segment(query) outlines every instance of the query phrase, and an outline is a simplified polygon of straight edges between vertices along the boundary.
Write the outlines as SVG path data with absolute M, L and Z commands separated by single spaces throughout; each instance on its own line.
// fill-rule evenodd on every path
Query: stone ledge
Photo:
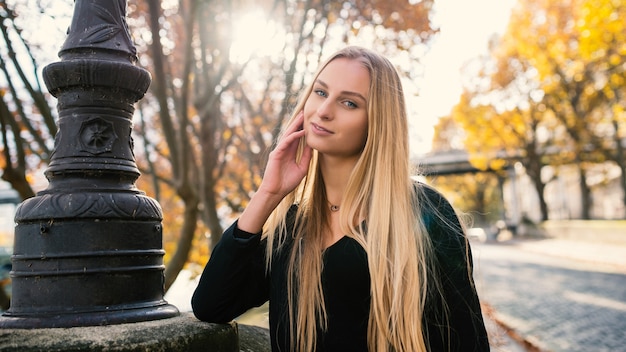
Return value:
M 250 325 L 238 324 L 239 338 L 240 348 L 240 352 L 271 352 L 270 335 L 268 329 Z
M 35 329 L 0 329 L 0 351 L 7 352 L 77 352 L 81 351 L 150 352 L 177 352 L 181 351 L 192 352 L 206 351 L 227 352 L 239 352 L 238 329 L 236 323 L 226 324 L 210 324 L 199 321 L 190 313 L 181 313 L 181 315 L 172 318 L 127 324 L 86 327 Z

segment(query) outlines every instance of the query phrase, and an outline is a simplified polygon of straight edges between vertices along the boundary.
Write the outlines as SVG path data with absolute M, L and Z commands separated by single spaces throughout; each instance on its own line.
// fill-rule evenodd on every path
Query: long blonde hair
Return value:
M 372 51 L 357 47 L 348 47 L 332 55 L 319 69 L 314 78 L 334 59 L 343 58 L 359 61 L 370 73 L 370 82 L 367 112 L 368 118 L 368 137 L 361 155 L 351 174 L 341 202 L 340 224 L 343 232 L 357 241 L 366 250 L 371 281 L 371 300 L 368 330 L 368 346 L 371 351 L 426 351 L 423 320 L 432 246 L 420 215 L 418 200 L 410 175 L 408 123 L 401 81 L 393 65 L 384 57 Z M 268 268 L 273 253 L 288 236 L 295 238 L 289 261 L 288 297 L 292 349 L 299 351 L 311 351 L 315 349 L 317 328 L 326 329 L 326 315 L 321 282 L 323 241 L 322 234 L 328 221 L 327 203 L 323 179 L 318 167 L 317 155 L 314 151 L 308 174 L 298 187 L 283 200 L 266 223 L 263 235 L 268 237 L 268 246 Z M 293 232 L 287 233 L 286 215 L 292 204 L 298 204 Z M 302 94 L 292 117 L 301 111 L 312 90 L 310 85 Z M 359 224 L 364 218 L 368 232 Z

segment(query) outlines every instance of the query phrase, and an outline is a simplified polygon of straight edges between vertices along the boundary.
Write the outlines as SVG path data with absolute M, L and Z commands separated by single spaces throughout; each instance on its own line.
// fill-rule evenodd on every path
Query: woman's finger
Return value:
M 285 150 L 291 148 L 296 148 L 298 140 L 305 135 L 305 131 L 303 129 L 303 120 L 304 122 L 303 114 L 301 111 L 287 128 L 284 133 L 281 137 L 276 147 L 276 150 Z
M 302 130 L 304 121 L 304 116 L 303 112 L 300 112 L 287 128 L 284 133 L 283 138 L 290 135 L 295 132 Z

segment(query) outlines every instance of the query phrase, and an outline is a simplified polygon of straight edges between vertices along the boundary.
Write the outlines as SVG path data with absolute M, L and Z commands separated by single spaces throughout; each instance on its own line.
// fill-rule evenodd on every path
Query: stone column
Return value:
M 158 203 L 136 188 L 135 182 L 139 176 L 133 153 L 132 124 L 135 103 L 143 97 L 151 81 L 150 73 L 136 65 L 137 57 L 126 23 L 126 0 L 76 0 L 73 17 L 67 38 L 59 54 L 61 61 L 45 67 L 43 74 L 48 89 L 58 100 L 59 128 L 51 161 L 45 174 L 49 182 L 48 188 L 20 204 L 17 210 L 12 272 L 13 292 L 11 307 L 0 319 L 0 327 L 18 329 L 91 326 L 138 322 L 174 317 L 180 312 L 164 300 L 162 232 L 162 211 Z

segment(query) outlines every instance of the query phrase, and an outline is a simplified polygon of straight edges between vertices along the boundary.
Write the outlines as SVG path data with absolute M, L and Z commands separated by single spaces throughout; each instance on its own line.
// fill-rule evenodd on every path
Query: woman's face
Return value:
M 368 71 L 359 61 L 343 58 L 339 58 L 330 62 L 320 73 L 313 85 L 313 89 L 304 106 L 304 127 L 308 145 L 323 154 L 350 158 L 360 154 L 365 144 L 367 136 L 367 100 L 369 96 L 370 76 Z

